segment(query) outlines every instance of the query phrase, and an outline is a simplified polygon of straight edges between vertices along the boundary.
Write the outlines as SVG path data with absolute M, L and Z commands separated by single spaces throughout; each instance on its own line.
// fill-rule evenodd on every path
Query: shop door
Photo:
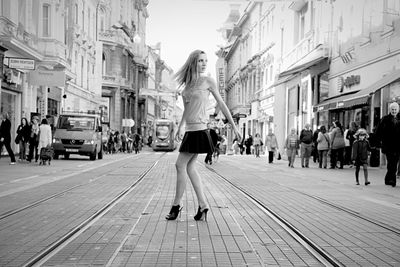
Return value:
M 16 118 L 15 114 L 16 108 L 16 104 L 17 94 L 13 92 L 6 90 L 2 90 L 1 93 L 1 106 L 0 104 L 1 109 L 0 110 L 1 114 L 8 113 L 9 115 L 9 119 L 11 122 L 11 147 L 15 154 L 16 150 L 16 146 L 14 141 L 15 139 L 16 134 L 16 130 L 20 122 L 16 122 Z M 8 154 L 5 148 L 1 152 L 3 156 Z

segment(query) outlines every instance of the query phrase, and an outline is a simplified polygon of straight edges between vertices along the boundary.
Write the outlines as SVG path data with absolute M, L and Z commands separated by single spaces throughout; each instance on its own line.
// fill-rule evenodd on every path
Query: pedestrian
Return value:
M 294 164 L 297 153 L 298 155 L 298 150 L 300 146 L 300 141 L 298 136 L 296 133 L 296 129 L 292 127 L 291 132 L 287 137 L 285 143 L 286 155 L 287 153 L 289 163 L 288 164 L 289 167 L 294 168 Z
M 213 150 L 213 146 L 209 130 L 207 128 L 207 109 L 209 101 L 209 95 L 212 94 L 221 110 L 231 125 L 239 141 L 241 138 L 240 134 L 227 107 L 222 98 L 215 82 L 211 77 L 204 75 L 206 70 L 207 62 L 207 58 L 206 53 L 200 50 L 195 50 L 189 56 L 185 63 L 175 76 L 179 86 L 184 88 L 182 94 L 184 109 L 183 115 L 178 127 L 176 139 L 181 142 L 178 157 L 176 161 L 177 178 L 175 196 L 170 212 L 166 217 L 167 220 L 175 220 L 178 216 L 182 208 L 181 200 L 185 191 L 186 179 L 186 174 L 188 175 L 197 197 L 198 205 L 198 209 L 194 219 L 197 220 L 206 220 L 209 207 L 204 196 L 202 180 L 196 168 L 198 154 L 207 153 Z M 185 132 L 182 140 L 182 129 L 185 125 Z
M 34 157 L 36 162 L 37 162 L 39 153 L 38 154 L 39 128 L 39 117 L 37 116 L 33 116 L 31 122 L 31 127 L 29 142 L 29 155 L 27 161 L 30 162 L 31 162 Z
M 240 153 L 240 147 L 238 141 L 238 140 L 236 137 L 233 141 L 232 148 L 234 156 L 235 155 L 241 154 Z
M 19 160 L 21 160 L 22 161 L 26 159 L 27 155 L 29 141 L 30 135 L 30 126 L 26 118 L 24 116 L 21 120 L 21 124 L 18 127 L 16 133 L 17 131 L 16 143 L 20 144 L 19 145 Z
M 320 129 L 317 128 L 314 132 L 313 135 L 312 152 L 313 162 L 316 163 L 319 159 L 319 152 L 317 146 L 318 148 L 318 144 L 317 140 L 319 135 Z
M 355 140 L 352 146 L 352 154 L 351 161 L 352 159 L 354 166 L 355 164 L 355 170 L 356 184 L 359 185 L 359 175 L 360 167 L 363 166 L 365 185 L 369 185 L 370 183 L 368 180 L 368 154 L 371 149 L 370 145 L 367 139 L 368 135 L 365 129 L 361 128 L 360 127 L 355 134 Z
M 276 154 L 278 149 L 278 144 L 277 139 L 271 128 L 269 128 L 268 133 L 265 140 L 265 148 L 267 152 L 268 150 L 268 161 L 269 163 L 273 163 L 274 156 L 275 152 Z
M 221 142 L 221 153 L 223 154 L 227 154 L 228 150 L 227 148 L 228 146 L 228 141 L 226 136 L 224 135 L 222 135 L 221 138 L 222 139 Z
M 126 153 L 127 149 L 127 135 L 124 130 L 123 132 L 122 130 L 121 137 L 121 149 L 123 153 Z
M 244 142 L 245 147 L 245 151 L 246 155 L 250 155 L 251 153 L 251 148 L 253 144 L 253 139 L 251 135 L 248 135 Z
M 382 153 L 386 155 L 387 163 L 387 171 L 385 177 L 385 184 L 388 185 L 396 186 L 396 173 L 398 168 L 398 164 L 400 156 L 400 124 L 399 103 L 394 102 L 389 105 L 389 114 L 382 117 L 378 125 L 377 130 L 377 138 L 381 143 Z
M 345 146 L 344 137 L 344 131 L 340 122 L 336 120 L 333 124 L 334 127 L 331 133 L 331 164 L 330 169 L 334 169 L 338 166 L 337 165 L 338 160 L 340 163 L 339 169 L 343 169 L 344 163 L 344 150 Z
M 11 122 L 9 119 L 9 114 L 6 112 L 1 115 L 0 136 L 0 159 L 3 146 L 4 145 L 7 151 L 11 161 L 10 165 L 15 165 L 16 163 L 14 153 L 11 147 Z
M 345 154 L 344 159 L 345 165 L 350 165 L 350 167 L 353 167 L 351 157 L 352 159 L 352 150 L 353 144 L 355 140 L 355 135 L 358 129 L 359 128 L 357 123 L 355 121 L 351 121 L 349 126 L 344 133 L 345 141 Z
M 217 133 L 216 133 L 215 129 L 212 128 L 210 123 L 208 123 L 207 126 L 208 130 L 209 129 L 211 140 L 212 140 L 213 150 L 207 153 L 205 159 L 205 163 L 211 165 L 212 163 L 213 154 L 215 150 L 215 149 L 218 139 Z
M 46 147 L 51 146 L 52 142 L 52 133 L 50 125 L 48 123 L 47 119 L 43 118 L 39 127 L 39 136 L 38 147 L 38 151 L 41 152 L 41 149 Z
M 303 130 L 302 130 L 300 134 L 301 152 L 301 164 L 302 168 L 309 168 L 309 160 L 311 156 L 312 150 L 313 135 L 313 131 L 310 129 L 311 125 L 308 123 L 306 123 Z
M 317 139 L 317 147 L 319 158 L 319 168 L 327 168 L 327 158 L 328 152 L 330 148 L 330 139 L 328 134 L 324 125 L 322 125 L 319 130 L 318 136 Z
M 255 157 L 260 157 L 260 150 L 263 144 L 259 133 L 256 133 L 253 141 L 253 144 L 255 152 Z

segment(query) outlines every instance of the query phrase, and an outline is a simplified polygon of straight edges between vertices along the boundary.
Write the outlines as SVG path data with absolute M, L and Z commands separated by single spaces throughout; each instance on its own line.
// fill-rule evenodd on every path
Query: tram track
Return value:
M 91 179 L 87 182 L 73 186 L 59 192 L 53 194 L 49 196 L 44 197 L 40 199 L 29 203 L 21 207 L 17 208 L 4 212 L 0 214 L 0 221 L 5 219 L 11 216 L 38 206 L 39 205 L 46 202 L 61 196 L 78 188 L 83 187 L 89 185 L 97 180 L 107 176 L 108 176 L 108 174 L 114 170 L 110 169 L 109 169 L 107 173 L 101 175 L 93 179 Z M 115 162 L 116 161 L 112 161 L 105 165 L 99 166 L 102 167 L 106 166 Z M 87 169 L 83 172 L 87 172 L 93 169 L 93 166 L 92 168 Z M 68 176 L 79 175 L 73 173 L 68 175 Z M 99 167 L 94 167 L 97 168 Z
M 314 256 L 316 260 L 325 266 L 330 267 L 339 267 L 344 266 L 327 252 L 310 239 L 292 224 L 281 216 L 275 212 L 256 197 L 245 189 L 233 182 L 223 175 L 219 173 L 212 168 L 208 167 L 207 168 L 216 174 L 220 178 L 230 185 L 243 195 L 267 215 L 272 219 L 281 227 L 291 236 L 303 246 L 310 254 Z
M 298 190 L 292 187 L 284 185 L 280 183 L 276 183 L 272 181 L 269 182 L 274 183 L 289 190 L 296 192 L 296 193 L 301 194 L 317 201 L 323 204 L 331 207 L 335 209 L 362 220 L 389 231 L 397 235 L 400 235 L 400 229 L 396 227 L 390 225 L 384 222 L 379 221 L 370 217 L 363 215 L 356 211 L 350 208 L 339 205 L 321 197 L 304 192 L 305 191 Z M 207 166 L 207 168 L 214 172 L 218 175 L 220 176 L 222 174 L 219 174 L 216 170 L 211 167 Z
M 131 192 L 142 182 L 149 172 L 157 166 L 159 159 L 156 159 L 151 166 L 144 170 L 134 182 L 127 186 L 122 190 L 118 194 L 105 204 L 89 217 L 71 229 L 40 252 L 27 261 L 23 266 L 25 267 L 34 266 L 40 266 L 57 253 L 59 249 L 65 246 L 73 240 L 103 216 L 113 207 L 119 202 L 127 195 Z M 60 192 L 58 195 L 62 194 Z

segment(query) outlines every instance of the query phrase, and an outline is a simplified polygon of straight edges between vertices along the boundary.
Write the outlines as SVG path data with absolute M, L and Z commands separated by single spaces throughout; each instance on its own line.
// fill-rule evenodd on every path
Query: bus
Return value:
M 154 131 L 153 138 L 152 147 L 154 151 L 171 151 L 175 150 L 176 146 L 175 135 L 175 125 L 173 121 L 168 119 L 156 119 L 154 125 Z

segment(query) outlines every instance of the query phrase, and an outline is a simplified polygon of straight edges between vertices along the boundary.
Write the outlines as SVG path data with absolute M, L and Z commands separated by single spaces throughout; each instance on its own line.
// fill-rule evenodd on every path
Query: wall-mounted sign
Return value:
M 35 68 L 35 60 L 31 59 L 17 58 L 8 58 L 9 62 L 9 68 L 21 69 L 34 70 Z
M 344 79 L 344 86 L 349 87 L 351 87 L 352 86 L 360 83 L 360 75 L 352 75 L 345 78 L 347 79 Z
M 31 71 L 29 74 L 29 83 L 32 85 L 53 86 L 58 86 L 62 87 L 65 86 L 65 72 L 63 71 L 40 70 L 39 70 L 34 70 L 36 71 Z

